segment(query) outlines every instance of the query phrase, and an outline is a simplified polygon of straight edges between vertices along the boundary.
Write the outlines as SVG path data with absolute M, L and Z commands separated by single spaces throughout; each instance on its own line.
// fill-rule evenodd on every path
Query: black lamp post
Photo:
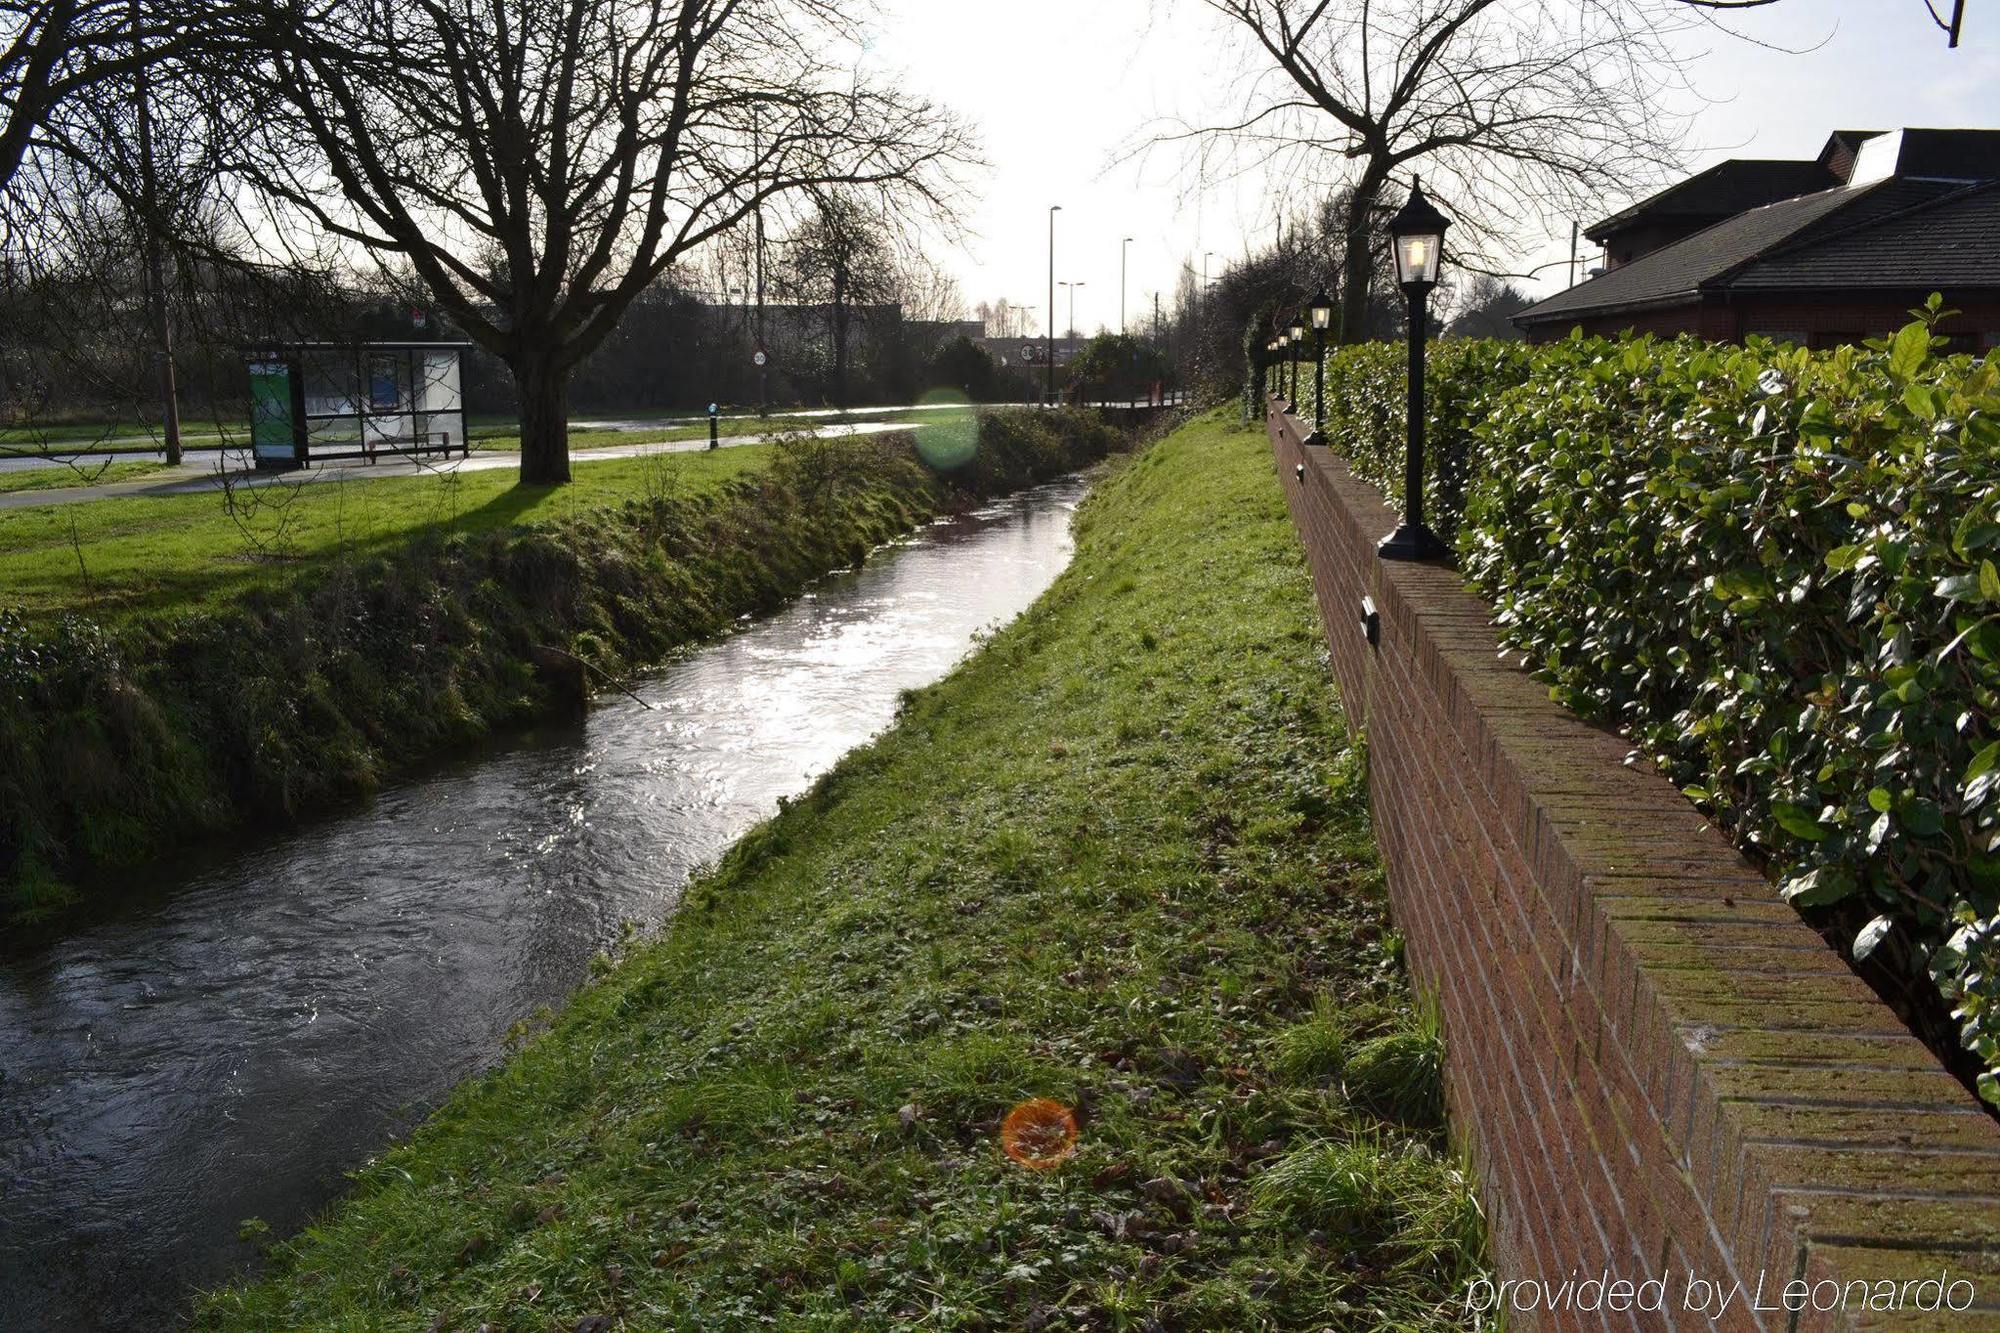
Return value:
M 1315 409 L 1313 430 L 1304 442 L 1310 445 L 1323 444 L 1323 407 L 1325 338 L 1333 313 L 1332 300 L 1322 286 L 1313 297 L 1308 308 L 1315 339 Z
M 1443 236 L 1449 220 L 1426 199 L 1414 177 L 1411 195 L 1389 225 L 1398 278 L 1408 303 L 1408 418 L 1404 486 L 1403 523 L 1377 547 L 1382 558 L 1419 561 L 1446 555 L 1445 543 L 1423 522 L 1423 484 L 1425 439 L 1424 402 L 1428 296 L 1438 281 Z
M 1298 362 L 1299 352 L 1304 340 L 1304 315 L 1302 311 L 1293 311 L 1288 333 L 1291 348 L 1292 368 L 1292 402 L 1296 412 L 1298 397 Z

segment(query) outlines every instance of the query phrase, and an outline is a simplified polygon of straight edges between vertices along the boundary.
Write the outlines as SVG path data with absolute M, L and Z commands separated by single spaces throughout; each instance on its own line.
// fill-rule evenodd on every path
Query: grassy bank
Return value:
M 134 480 L 160 470 L 164 464 L 147 461 L 102 461 L 0 471 L 0 494 L 34 491 Z
M 769 466 L 773 446 L 748 446 L 724 450 L 577 464 L 572 484 L 560 487 L 519 485 L 512 470 L 315 482 L 240 490 L 233 501 L 219 492 L 100 499 L 81 504 L 0 510 L 0 599 L 33 620 L 76 612 L 105 623 L 225 605 L 251 591 L 276 591 L 335 562 L 381 557 L 421 540 L 438 540 L 576 518 L 598 507 L 654 496 L 710 492 Z
M 272 1279 L 206 1299 L 203 1326 L 464 1329 L 917 1325 L 978 1328 L 1448 1327 L 1483 1230 L 1439 1130 L 1438 1042 L 1407 994 L 1366 822 L 1361 758 L 1345 744 L 1306 577 L 1262 437 L 1209 417 L 1122 465 L 1080 513 L 1077 561 L 1038 605 L 939 685 L 912 695 L 895 729 L 853 755 L 695 883 L 665 936 L 632 949 L 508 1064 L 464 1089 L 411 1140 L 359 1173 L 351 1198 L 278 1254 Z M 995 1141 L 1008 1108 L 1033 1097 L 1060 1099 L 1079 1120 L 1074 1156 L 1045 1172 L 1013 1165 Z
M 715 488 L 769 465 L 775 445 L 751 443 L 721 450 L 578 462 L 567 487 L 521 486 L 511 470 L 380 478 L 368 477 L 241 489 L 232 497 L 217 492 L 101 499 L 84 504 L 0 510 L 0 603 L 38 620 L 73 611 L 107 622 L 228 602 L 251 590 L 277 587 L 336 558 L 359 559 L 392 551 L 420 538 L 434 539 L 570 518 L 607 503 Z M 0 492 L 141 477 L 157 463 L 101 463 L 0 473 Z M 572 448 L 701 438 L 703 427 L 661 436 L 624 432 L 571 433 Z M 951 428 L 952 414 L 906 412 L 883 418 Z M 493 447 L 518 448 L 518 438 L 506 437 Z
M 420 482 L 308 486 L 288 500 L 322 516 L 319 529 L 294 521 L 293 539 L 324 541 L 319 555 L 229 582 L 215 548 L 231 539 L 208 519 L 104 534 L 79 549 L 102 570 L 117 550 L 155 590 L 147 614 L 120 617 L 0 613 L 0 880 L 11 915 L 33 919 L 70 903 L 91 871 L 134 864 L 170 846 L 253 818 L 267 826 L 363 792 L 406 763 L 555 708 L 578 706 L 590 688 L 778 605 L 823 572 L 859 561 L 870 548 L 945 509 L 1073 469 L 1103 456 L 1118 436 L 1092 416 L 1013 413 L 982 417 L 976 454 L 947 473 L 932 469 L 909 437 L 883 436 L 637 461 L 620 489 L 592 478 L 552 493 L 495 479 L 492 496 L 474 507 L 460 491 L 452 514 L 425 518 Z M 73 573 L 51 596 L 100 598 Z M 126 501 L 80 505 L 82 522 Z

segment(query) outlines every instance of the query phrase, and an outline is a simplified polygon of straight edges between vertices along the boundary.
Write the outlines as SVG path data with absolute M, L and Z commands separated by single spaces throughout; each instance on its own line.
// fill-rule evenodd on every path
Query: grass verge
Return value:
M 254 581 L 223 605 L 190 600 L 174 610 L 116 621 L 67 614 L 45 622 L 0 609 L 0 903 L 18 920 L 38 920 L 70 904 L 93 869 L 133 865 L 173 844 L 230 827 L 251 815 L 267 826 L 366 791 L 400 767 L 513 722 L 581 703 L 592 688 L 776 606 L 827 570 L 858 563 L 872 547 L 938 512 L 1087 465 L 1118 443 L 1118 433 L 1090 414 L 1008 412 L 968 418 L 934 438 L 801 439 L 764 449 L 659 458 L 664 470 L 621 489 L 586 480 L 554 493 L 513 486 L 451 521 L 397 525 L 377 510 L 375 540 L 357 543 L 351 509 L 327 555 L 280 578 Z M 172 567 L 172 550 L 204 552 L 202 532 L 169 526 L 153 535 L 170 546 L 154 572 Z M 412 495 L 407 482 L 360 483 L 347 503 L 359 506 Z M 301 489 L 291 503 L 339 504 L 335 482 Z M 945 473 L 926 462 L 926 439 L 951 445 Z
M 462 1090 L 412 1138 L 357 1174 L 351 1197 L 276 1254 L 273 1277 L 204 1298 L 200 1326 L 430 1329 L 930 1326 L 972 1328 L 1446 1327 L 1456 1323 L 1462 1281 L 1480 1264 L 1483 1226 L 1439 1126 L 1437 1035 L 1407 994 L 1367 824 L 1360 755 L 1348 747 L 1322 662 L 1324 642 L 1263 435 L 1209 416 L 1121 466 L 1079 513 L 1077 560 L 1041 602 L 940 684 L 911 696 L 895 729 L 852 755 L 689 887 L 680 915 L 658 940 L 636 944 L 515 1057 Z M 996 1142 L 1008 1109 L 1032 1097 L 1061 1101 L 1079 1122 L 1074 1154 L 1047 1171 L 1015 1166 Z
M 78 504 L 0 510 L 0 588 L 6 604 L 35 620 L 76 612 L 108 624 L 154 614 L 223 606 L 251 591 L 275 591 L 338 560 L 366 560 L 417 542 L 574 519 L 600 506 L 653 496 L 715 490 L 769 465 L 774 445 L 576 464 L 569 486 L 523 486 L 511 470 L 279 484 L 236 491 L 109 498 Z
M 0 471 L 0 494 L 67 488 L 138 479 L 161 469 L 163 464 L 147 461 L 108 461 Z

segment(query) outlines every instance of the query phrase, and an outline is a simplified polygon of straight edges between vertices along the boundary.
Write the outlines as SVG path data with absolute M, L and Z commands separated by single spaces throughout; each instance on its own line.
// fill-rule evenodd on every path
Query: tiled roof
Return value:
M 1581 315 L 1681 304 L 1708 290 L 1739 286 L 1755 272 L 1758 289 L 1830 286 L 1831 277 L 1796 277 L 1827 244 L 1829 271 L 1869 271 L 1884 243 L 1878 223 L 1909 227 L 1908 212 L 1967 192 L 1967 187 L 1952 182 L 1891 178 L 1860 185 L 1839 187 L 1748 210 L 1540 302 L 1514 317 L 1517 324 L 1528 325 Z M 1939 248 L 1924 273 L 1942 272 L 1949 255 Z M 1923 244 L 1923 229 L 1912 226 L 1904 248 Z M 1970 218 L 1957 222 L 1976 240 L 1980 223 Z M 1898 261 L 1914 272 L 1920 267 L 1912 258 Z M 1954 277 L 1953 285 L 1965 285 L 1965 278 Z
M 1731 290 L 1913 288 L 1937 289 L 2000 288 L 2000 186 L 1999 182 L 1965 187 L 1938 200 L 1795 246 L 1780 247 L 1730 278 L 1726 284 Z
M 1628 227 L 1656 220 L 1685 219 L 1717 221 L 1749 209 L 1836 186 L 1842 181 L 1820 162 L 1782 159 L 1730 159 L 1655 194 L 1590 226 L 1583 235 L 1598 243 Z

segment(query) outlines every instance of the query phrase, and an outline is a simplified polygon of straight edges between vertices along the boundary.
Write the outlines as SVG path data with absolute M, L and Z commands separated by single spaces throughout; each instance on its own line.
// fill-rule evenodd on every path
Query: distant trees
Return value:
M 1373 245 L 1408 176 L 1420 171 L 1433 177 L 1433 193 L 1455 217 L 1460 252 L 1477 252 L 1532 217 L 1572 217 L 1585 201 L 1676 166 L 1682 123 L 1665 112 L 1661 92 L 1680 86 L 1684 60 L 1666 40 L 1672 27 L 1648 0 L 1378 0 L 1357 6 L 1316 0 L 1203 0 L 1241 41 L 1242 102 L 1210 121 L 1157 136 L 1153 143 L 1185 141 L 1200 145 L 1206 170 L 1277 163 L 1324 190 L 1346 185 L 1342 209 L 1339 338 L 1361 340 L 1374 282 Z
M 1524 335 L 1511 322 L 1511 316 L 1533 304 L 1533 299 L 1504 279 L 1488 275 L 1473 275 L 1465 290 L 1453 294 L 1453 310 L 1444 326 L 1446 336 L 1487 339 L 1518 340 Z
M 1098 334 L 1083 345 L 1066 369 L 1070 381 L 1077 389 L 1083 401 L 1121 400 L 1141 398 L 1151 384 L 1168 378 L 1168 365 L 1158 349 L 1128 334 Z
M 827 323 L 828 397 L 833 406 L 848 406 L 848 379 L 854 306 L 883 303 L 893 299 L 898 287 L 896 263 L 884 221 L 852 195 L 831 191 L 815 191 L 812 211 L 783 243 L 778 289 L 783 298 L 799 304 L 825 307 Z
M 981 301 L 974 308 L 974 314 L 984 323 L 987 337 L 1023 337 L 1033 335 L 1039 327 L 1034 309 L 1014 302 L 1003 296 L 992 302 Z
M 929 386 L 956 389 L 972 402 L 995 402 L 1000 378 L 999 368 L 991 354 L 962 334 L 944 344 L 932 357 L 924 375 Z
M 567 481 L 567 387 L 577 363 L 605 340 L 634 301 L 687 254 L 745 222 L 758 207 L 834 189 L 892 197 L 906 210 L 935 205 L 953 190 L 953 168 L 970 154 L 966 133 L 939 107 L 856 79 L 833 59 L 859 36 L 846 0 L 465 0 L 458 4 L 333 0 L 303 8 L 286 0 L 248 0 L 226 23 L 230 69 L 256 107 L 228 165 L 233 178 L 258 193 L 279 236 L 333 237 L 389 268 L 405 265 L 457 327 L 509 367 L 521 410 L 523 481 Z

